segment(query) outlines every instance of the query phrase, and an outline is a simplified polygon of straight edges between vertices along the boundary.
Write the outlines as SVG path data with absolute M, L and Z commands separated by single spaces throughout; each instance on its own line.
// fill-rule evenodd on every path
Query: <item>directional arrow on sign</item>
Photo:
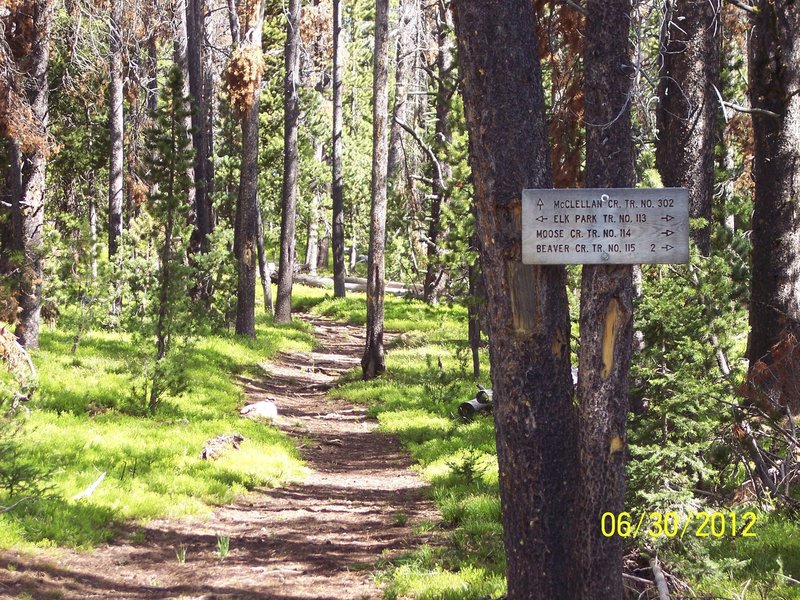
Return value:
M 537 203 L 538 208 L 541 210 L 543 208 L 544 204 L 542 200 L 540 198 Z
M 674 247 L 670 245 L 664 245 L 666 246 L 662 246 L 662 249 L 666 250 L 664 251 L 669 251 L 673 249 Z
M 676 232 L 674 232 L 670 230 L 666 230 L 661 232 L 660 231 L 661 235 L 665 235 L 667 237 L 671 236 Z
M 675 217 L 671 215 L 665 215 L 667 216 L 662 216 L 661 219 L 667 222 L 671 222 Z
M 550 220 L 548 218 L 543 216 L 540 216 L 536 218 L 537 221 L 542 222 Z

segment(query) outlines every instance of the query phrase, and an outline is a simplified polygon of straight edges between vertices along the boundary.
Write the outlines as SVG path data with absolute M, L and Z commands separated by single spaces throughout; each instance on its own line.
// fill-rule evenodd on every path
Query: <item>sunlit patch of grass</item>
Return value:
M 711 537 L 705 539 L 704 555 L 698 558 L 696 566 L 689 575 L 700 580 L 694 587 L 696 593 L 749 600 L 771 599 L 786 600 L 800 598 L 800 560 L 800 539 L 796 517 L 777 512 L 770 514 L 759 513 L 756 524 L 750 531 L 755 537 L 746 537 L 726 535 L 718 539 Z M 685 556 L 678 556 L 678 564 L 687 565 Z M 740 516 L 745 510 L 737 509 Z
M 453 564 L 452 550 L 424 545 L 413 552 L 382 563 L 383 570 L 379 580 L 385 587 L 385 598 L 392 600 L 411 598 L 422 600 L 468 600 L 478 598 L 499 598 L 505 593 L 505 582 L 503 576 L 477 565 L 463 564 L 459 567 Z
M 192 349 L 188 364 L 189 391 L 180 397 L 167 399 L 153 417 L 145 415 L 131 395 L 132 384 L 126 360 L 132 349 L 128 335 L 93 330 L 85 335 L 74 358 L 71 354 L 72 332 L 55 329 L 42 331 L 41 348 L 33 357 L 39 371 L 41 387 L 30 406 L 32 410 L 21 438 L 27 455 L 52 470 L 52 490 L 49 496 L 27 501 L 0 516 L 0 548 L 27 544 L 89 547 L 113 537 L 116 523 L 128 519 L 208 514 L 211 505 L 231 502 L 237 495 L 259 486 L 273 486 L 301 478 L 305 471 L 294 444 L 276 428 L 238 417 L 244 394 L 232 375 L 258 376 L 259 364 L 280 350 L 310 351 L 315 343 L 308 326 L 300 321 L 278 327 L 262 315 L 258 320 L 256 341 L 228 334 L 199 336 Z M 226 450 L 217 461 L 201 460 L 199 455 L 206 441 L 218 435 L 237 432 L 246 437 L 239 450 Z M 88 498 L 72 500 L 103 473 L 107 475 Z M 8 504 L 7 500 L 0 489 L 0 504 Z

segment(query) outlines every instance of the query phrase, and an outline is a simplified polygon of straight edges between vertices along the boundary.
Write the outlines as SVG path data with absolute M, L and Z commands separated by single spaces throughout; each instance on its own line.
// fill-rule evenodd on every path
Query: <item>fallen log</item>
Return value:
M 293 277 L 295 282 L 312 287 L 333 289 L 333 278 L 314 276 L 303 274 L 297 274 Z M 385 293 L 401 297 L 420 299 L 422 296 L 420 292 L 413 288 L 397 282 L 386 282 Z M 345 278 L 345 289 L 352 292 L 366 292 L 367 288 L 366 280 L 361 278 Z

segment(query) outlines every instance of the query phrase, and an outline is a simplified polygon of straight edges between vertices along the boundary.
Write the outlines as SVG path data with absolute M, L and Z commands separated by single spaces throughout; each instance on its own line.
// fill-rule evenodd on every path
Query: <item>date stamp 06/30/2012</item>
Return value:
M 606 537 L 619 536 L 625 538 L 637 538 L 647 536 L 651 538 L 658 538 L 662 537 L 683 539 L 686 535 L 701 538 L 707 537 L 720 538 L 725 536 L 736 537 L 757 537 L 753 529 L 758 518 L 754 512 L 746 512 L 739 514 L 732 512 L 704 511 L 686 514 L 679 514 L 675 512 L 661 512 L 655 511 L 648 513 L 644 512 L 637 516 L 627 512 L 615 513 L 607 512 L 602 515 L 600 524 L 602 535 Z

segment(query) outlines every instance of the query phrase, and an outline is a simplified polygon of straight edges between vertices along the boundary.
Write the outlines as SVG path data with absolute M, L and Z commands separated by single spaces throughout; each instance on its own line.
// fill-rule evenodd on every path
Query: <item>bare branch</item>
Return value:
M 758 9 L 748 4 L 746 4 L 740 0 L 725 0 L 735 6 L 751 14 L 758 14 Z
M 767 116 L 773 118 L 780 119 L 781 115 L 777 113 L 765 109 L 744 107 L 730 102 L 725 101 L 724 105 L 738 112 Z
M 578 11 L 584 15 L 588 14 L 586 8 L 582 6 L 573 0 L 561 0 L 562 2 Z
M 447 188 L 443 177 L 441 165 L 434 152 L 419 136 L 414 129 L 398 119 L 394 118 L 394 122 L 398 124 L 401 128 L 410 134 L 429 158 L 435 170 L 435 183 L 443 190 Z
M 730 108 L 738 112 L 750 114 L 756 114 L 773 118 L 782 118 L 779 114 L 765 109 L 755 108 L 749 108 L 724 100 L 718 88 L 714 85 L 714 89 L 718 99 L 723 109 L 723 113 L 726 123 L 729 121 L 726 108 Z

